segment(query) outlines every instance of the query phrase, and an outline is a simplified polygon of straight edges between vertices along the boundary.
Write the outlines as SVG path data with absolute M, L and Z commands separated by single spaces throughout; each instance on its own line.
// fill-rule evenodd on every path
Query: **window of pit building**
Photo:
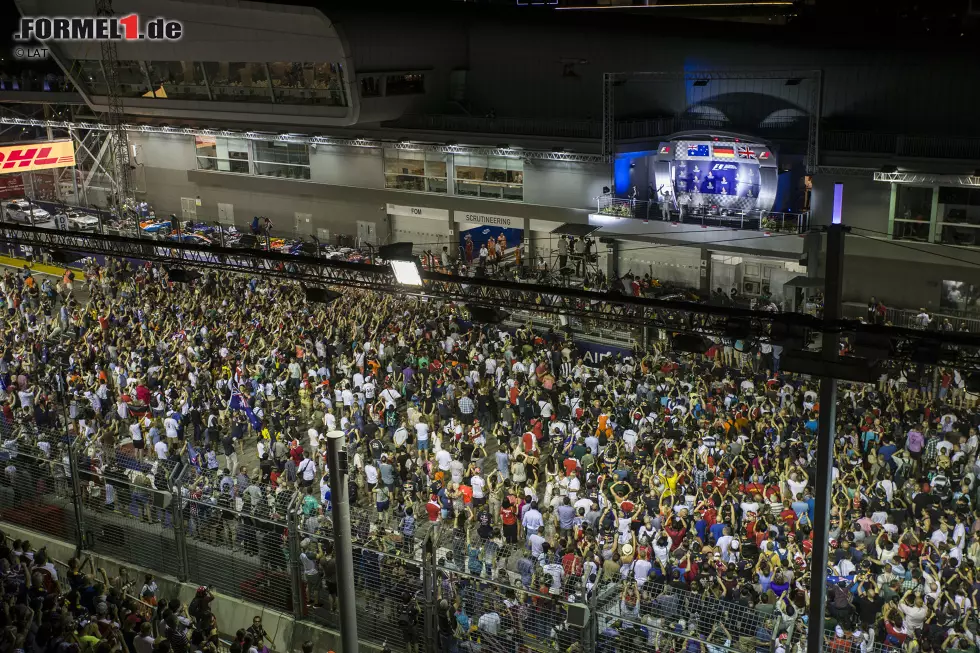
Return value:
M 425 192 L 448 193 L 448 154 L 444 153 L 387 148 L 384 150 L 385 184 L 387 188 Z
M 306 180 L 310 179 L 310 162 L 308 145 L 304 143 L 291 143 L 280 141 L 253 141 L 253 160 L 256 174 L 280 178 Z
M 257 62 L 204 62 L 202 66 L 214 100 L 271 103 L 272 97 L 265 63 Z
M 411 73 L 407 74 L 387 75 L 385 83 L 385 96 L 416 94 L 422 94 L 425 92 L 424 83 L 424 75 L 420 73 Z
M 347 102 L 344 90 L 344 77 L 343 68 L 340 64 L 304 62 L 270 62 L 268 65 L 276 101 L 285 104 L 307 104 L 333 106 L 346 106 Z
M 244 174 L 249 174 L 249 164 L 248 143 L 246 139 L 199 135 L 195 137 L 196 143 L 196 155 L 198 169 L 230 172 Z
M 930 242 L 933 216 L 933 187 L 904 184 L 896 184 L 896 190 L 892 230 L 892 239 L 897 240 L 902 240 L 924 242 Z
M 146 64 L 147 70 L 154 96 L 158 98 L 188 100 L 209 100 L 210 96 L 204 74 L 203 66 L 200 62 L 186 61 L 151 61 Z
M 468 196 L 519 201 L 523 200 L 523 161 L 518 158 L 485 156 L 479 155 L 455 155 L 454 160 L 455 182 L 456 194 Z

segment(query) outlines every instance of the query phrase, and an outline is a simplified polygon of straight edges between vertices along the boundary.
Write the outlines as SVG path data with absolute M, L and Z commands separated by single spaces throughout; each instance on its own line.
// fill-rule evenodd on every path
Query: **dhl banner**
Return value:
M 18 173 L 46 169 L 71 166 L 75 166 L 74 146 L 71 140 L 38 143 L 20 144 L 0 147 L 0 174 Z

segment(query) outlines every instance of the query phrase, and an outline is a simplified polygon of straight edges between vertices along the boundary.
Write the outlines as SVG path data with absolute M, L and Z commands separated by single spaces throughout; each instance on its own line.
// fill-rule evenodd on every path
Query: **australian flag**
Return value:
M 235 410 L 244 412 L 253 428 L 258 432 L 262 426 L 262 422 L 249 405 L 244 395 L 241 391 L 237 384 L 231 384 L 232 389 L 229 404 L 229 410 Z

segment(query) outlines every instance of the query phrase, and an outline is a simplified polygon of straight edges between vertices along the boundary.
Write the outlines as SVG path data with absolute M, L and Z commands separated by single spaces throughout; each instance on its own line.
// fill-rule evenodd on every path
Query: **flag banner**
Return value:
M 231 390 L 231 396 L 229 402 L 229 410 L 239 411 L 244 412 L 253 428 L 260 431 L 262 425 L 261 421 L 252 408 L 248 404 L 244 395 L 236 383 L 230 384 Z

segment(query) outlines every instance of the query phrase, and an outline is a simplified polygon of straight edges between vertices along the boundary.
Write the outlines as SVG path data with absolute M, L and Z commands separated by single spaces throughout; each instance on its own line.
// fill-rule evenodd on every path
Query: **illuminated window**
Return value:
M 517 158 L 503 157 L 491 157 L 475 155 L 455 155 L 454 162 L 456 194 L 469 196 L 523 201 L 523 161 Z
M 285 104 L 316 104 L 332 106 L 346 106 L 346 100 L 343 89 L 343 69 L 339 64 L 302 62 L 272 62 L 268 64 L 276 101 Z
M 215 100 L 227 101 L 232 100 L 246 102 L 272 102 L 268 77 L 264 63 L 248 62 L 203 62 L 203 68 L 212 94 Z
M 156 61 L 147 63 L 147 69 L 154 97 L 168 99 L 209 100 L 209 95 L 207 85 L 205 81 L 202 64 L 190 61 Z
M 448 193 L 448 155 L 444 153 L 385 149 L 384 154 L 385 176 L 385 187 L 394 189 L 440 193 Z
M 195 137 L 197 165 L 198 169 L 231 172 L 245 174 L 249 174 L 249 164 L 248 143 L 245 139 L 221 137 L 215 137 L 199 135 Z

